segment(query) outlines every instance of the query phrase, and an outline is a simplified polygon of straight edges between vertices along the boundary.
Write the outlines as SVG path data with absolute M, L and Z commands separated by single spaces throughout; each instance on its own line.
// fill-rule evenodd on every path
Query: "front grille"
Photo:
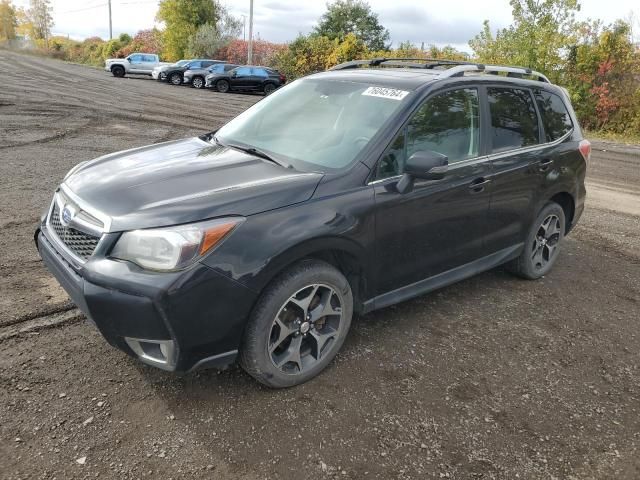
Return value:
M 54 201 L 54 205 L 50 218 L 50 225 L 58 238 L 68 249 L 81 259 L 86 260 L 92 255 L 100 239 L 100 238 L 80 231 L 74 228 L 64 226 L 60 220 L 60 213 L 58 205 Z

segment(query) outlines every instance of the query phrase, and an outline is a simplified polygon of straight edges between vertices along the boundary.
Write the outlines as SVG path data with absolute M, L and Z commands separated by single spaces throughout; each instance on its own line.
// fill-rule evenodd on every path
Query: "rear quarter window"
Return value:
M 540 113 L 545 134 L 545 138 L 547 142 L 552 142 L 561 138 L 573 129 L 573 125 L 571 117 L 565 104 L 559 95 L 544 91 L 536 91 L 535 96 L 538 107 Z
M 537 115 L 530 91 L 525 89 L 501 88 L 487 88 L 487 95 L 491 118 L 491 129 L 492 149 L 494 153 L 530 146 L 539 143 L 539 131 Z

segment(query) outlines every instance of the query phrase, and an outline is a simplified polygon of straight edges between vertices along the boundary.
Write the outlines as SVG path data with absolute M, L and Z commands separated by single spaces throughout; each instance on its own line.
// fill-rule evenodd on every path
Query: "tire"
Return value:
M 173 73 L 168 76 L 168 82 L 172 85 L 177 86 L 181 85 L 183 81 L 183 77 L 180 73 L 176 72 Z
M 228 81 L 226 80 L 218 80 L 215 85 L 217 90 L 222 93 L 227 93 L 230 89 L 230 85 Z
M 296 264 L 277 277 L 265 290 L 256 303 L 245 331 L 240 351 L 240 364 L 244 370 L 261 383 L 273 388 L 284 388 L 304 383 L 323 371 L 339 351 L 348 333 L 353 313 L 353 297 L 349 282 L 339 271 L 329 264 L 318 260 L 305 260 Z
M 201 89 L 205 88 L 205 81 L 203 77 L 199 76 L 195 76 L 194 78 L 193 76 L 191 83 L 194 88 Z
M 263 90 L 264 95 L 267 96 L 274 92 L 276 90 L 276 86 L 272 83 L 266 83 Z
M 526 238 L 524 250 L 520 256 L 507 264 L 507 269 L 512 273 L 522 278 L 532 280 L 539 279 L 550 271 L 557 260 L 565 233 L 566 220 L 563 208 L 555 202 L 549 202 L 541 211 L 536 218 Z
M 121 78 L 124 77 L 126 72 L 125 71 L 124 67 L 118 65 L 111 68 L 112 75 L 115 77 Z

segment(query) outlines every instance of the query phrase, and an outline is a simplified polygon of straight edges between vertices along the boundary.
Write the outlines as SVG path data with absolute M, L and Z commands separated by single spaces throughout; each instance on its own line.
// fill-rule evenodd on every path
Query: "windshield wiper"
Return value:
M 244 152 L 261 158 L 276 164 L 285 168 L 293 168 L 290 164 L 277 159 L 265 152 L 255 147 L 250 146 L 246 146 L 234 144 L 228 144 L 222 143 L 215 135 L 213 138 L 216 143 L 223 146 L 236 149 Z

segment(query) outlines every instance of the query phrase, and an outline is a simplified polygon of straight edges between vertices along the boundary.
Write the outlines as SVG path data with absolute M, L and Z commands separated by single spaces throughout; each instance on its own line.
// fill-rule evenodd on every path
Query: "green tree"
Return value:
M 48 40 L 51 35 L 51 28 L 53 23 L 52 12 L 52 8 L 49 0 L 30 0 L 30 6 L 27 12 L 31 25 L 31 33 L 32 39 L 39 43 L 44 43 L 44 46 L 48 48 Z
M 348 33 L 345 37 L 343 41 L 335 47 L 327 59 L 328 67 L 352 60 L 366 58 L 368 54 L 368 50 L 365 44 L 352 33 Z
M 15 38 L 16 34 L 16 29 L 18 25 L 16 9 L 13 6 L 9 0 L 2 0 L 0 3 L 0 40 L 11 40 Z
M 176 60 L 184 58 L 188 48 L 190 38 L 197 32 L 198 28 L 206 24 L 216 25 L 221 8 L 218 0 L 161 0 L 156 17 L 165 24 L 164 37 L 164 55 L 166 60 Z
M 557 77 L 564 62 L 563 53 L 575 43 L 576 22 L 575 15 L 580 8 L 577 0 L 510 0 L 514 22 L 510 27 L 498 31 L 494 37 L 488 21 L 484 22 L 483 30 L 469 43 L 477 59 L 485 63 L 505 63 L 526 66 Z
M 220 6 L 218 12 L 218 18 L 216 24 L 208 23 L 200 26 L 194 35 L 189 39 L 188 52 L 191 56 L 212 58 L 220 50 L 228 46 L 233 39 L 239 36 L 242 29 L 242 21 L 229 13 L 226 8 Z
M 389 32 L 379 22 L 377 14 L 372 11 L 370 6 L 365 0 L 336 0 L 332 3 L 328 3 L 326 11 L 315 28 L 315 33 L 331 40 L 342 42 L 349 33 L 353 33 L 369 50 L 381 50 L 386 48 L 390 37 Z

